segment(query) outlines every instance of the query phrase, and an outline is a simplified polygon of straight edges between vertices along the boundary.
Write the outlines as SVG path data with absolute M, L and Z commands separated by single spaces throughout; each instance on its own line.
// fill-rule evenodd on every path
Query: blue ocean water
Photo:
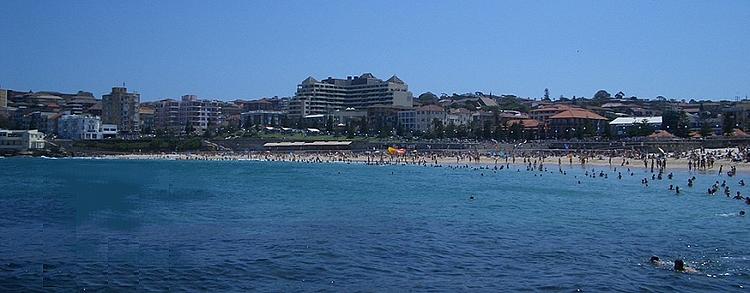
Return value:
M 151 161 L 9 158 L 0 160 L 0 292 L 57 291 L 321 291 L 492 291 L 633 291 L 746 292 L 750 286 L 750 216 L 738 217 L 740 209 L 750 212 L 750 206 L 723 196 L 706 197 L 705 190 L 715 180 L 728 180 L 734 189 L 750 196 L 750 187 L 737 187 L 738 179 L 699 174 L 694 188 L 686 187 L 687 171 L 675 172 L 675 180 L 652 181 L 646 188 L 639 181 L 650 174 L 640 169 L 619 181 L 610 171 L 608 179 L 584 177 L 582 168 L 563 165 L 568 174 L 548 173 L 507 170 L 498 171 L 407 166 L 380 166 L 238 161 Z M 702 273 L 682 274 L 647 264 L 651 254 L 666 260 L 681 258 Z M 682 192 L 679 196 L 667 190 L 669 184 L 681 185 Z

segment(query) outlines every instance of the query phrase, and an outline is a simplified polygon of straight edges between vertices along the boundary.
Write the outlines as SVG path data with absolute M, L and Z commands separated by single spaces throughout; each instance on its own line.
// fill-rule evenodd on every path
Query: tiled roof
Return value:
M 516 119 L 512 120 L 508 120 L 505 124 L 509 126 L 511 125 L 520 123 L 524 128 L 537 128 L 540 126 L 540 122 L 534 119 Z
M 572 109 L 565 110 L 553 116 L 549 117 L 549 119 L 581 119 L 602 120 L 606 120 L 608 119 L 597 114 L 587 110 L 574 108 L 570 108 Z

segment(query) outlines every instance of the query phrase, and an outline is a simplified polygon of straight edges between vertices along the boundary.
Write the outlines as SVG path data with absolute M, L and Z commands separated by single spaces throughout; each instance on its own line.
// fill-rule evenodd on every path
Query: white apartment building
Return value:
M 44 149 L 45 146 L 44 133 L 34 130 L 8 130 L 0 129 L 0 151 L 23 151 Z
M 398 112 L 398 119 L 400 124 L 407 130 L 414 131 L 429 132 L 433 129 L 435 118 L 443 124 L 447 123 L 448 115 L 442 107 L 435 105 L 424 105 L 426 106 L 419 107 L 412 110 L 402 111 Z M 470 114 L 468 119 L 471 119 Z
M 101 117 L 88 115 L 63 115 L 58 120 L 57 130 L 59 138 L 75 140 L 97 140 L 110 137 L 117 137 L 117 125 L 113 124 L 103 124 L 100 118 Z
M 85 115 L 64 115 L 57 120 L 58 125 L 57 129 L 58 137 L 63 139 L 82 140 L 95 140 L 102 139 L 101 128 L 102 125 L 100 117 Z
M 358 77 L 349 76 L 345 79 L 338 79 L 330 77 L 321 82 L 310 76 L 298 85 L 295 97 L 290 101 L 288 111 L 289 117 L 293 119 L 310 115 L 327 114 L 348 109 L 362 110 L 375 105 L 400 106 L 411 107 L 413 100 L 412 93 L 408 91 L 408 86 L 395 75 L 385 81 L 378 79 L 368 72 Z

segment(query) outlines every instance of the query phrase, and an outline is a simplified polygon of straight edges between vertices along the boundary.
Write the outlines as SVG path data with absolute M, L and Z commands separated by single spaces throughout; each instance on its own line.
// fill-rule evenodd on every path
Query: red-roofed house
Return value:
M 548 124 L 551 137 L 563 137 L 584 136 L 599 135 L 603 134 L 608 119 L 590 111 L 577 108 L 571 108 L 560 112 L 548 118 Z
M 509 120 L 505 122 L 505 126 L 509 129 L 514 129 L 513 125 L 518 124 L 522 126 L 523 135 L 517 136 L 511 135 L 511 137 L 524 138 L 531 138 L 535 139 L 539 138 L 544 129 L 543 124 L 536 120 L 527 118 L 525 119 L 515 119 Z

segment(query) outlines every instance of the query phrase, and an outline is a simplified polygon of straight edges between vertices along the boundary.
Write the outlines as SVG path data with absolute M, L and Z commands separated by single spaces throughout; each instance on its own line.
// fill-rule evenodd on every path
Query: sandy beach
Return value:
M 613 156 L 591 155 L 583 153 L 572 153 L 568 155 L 558 155 L 539 153 L 521 153 L 515 156 L 501 157 L 482 155 L 472 155 L 460 153 L 410 153 L 400 156 L 389 155 L 385 152 L 359 153 L 344 151 L 320 153 L 306 152 L 272 153 L 268 152 L 207 152 L 185 153 L 131 154 L 109 155 L 85 158 L 136 160 L 186 160 L 225 161 L 242 160 L 296 162 L 313 163 L 358 163 L 378 165 L 395 165 L 404 164 L 437 166 L 448 165 L 491 166 L 508 164 L 522 166 L 531 163 L 541 163 L 548 167 L 559 166 L 596 166 L 638 168 L 650 169 L 653 163 L 653 159 L 661 158 L 666 164 L 665 169 L 685 170 L 694 169 L 690 165 L 691 161 L 686 154 L 668 154 L 664 157 L 653 154 L 640 158 L 629 156 L 617 155 Z M 750 172 L 750 163 L 727 159 L 727 154 L 740 152 L 735 148 L 727 149 L 705 149 L 702 153 L 714 160 L 713 165 L 698 169 L 706 172 L 713 171 L 718 172 L 720 167 L 724 173 L 734 167 L 739 172 Z

